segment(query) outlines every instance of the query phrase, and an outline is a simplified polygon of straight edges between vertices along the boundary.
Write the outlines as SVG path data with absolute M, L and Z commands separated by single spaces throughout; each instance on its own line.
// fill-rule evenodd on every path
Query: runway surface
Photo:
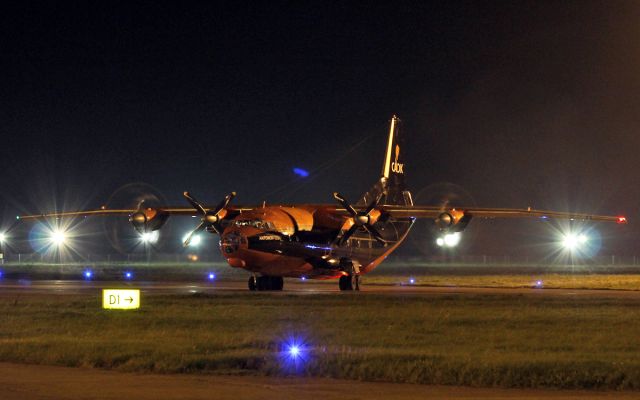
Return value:
M 42 280 L 1 280 L 0 285 L 0 295 L 21 293 L 26 294 L 54 294 L 58 295 L 91 293 L 98 292 L 105 288 L 122 288 L 139 289 L 147 295 L 164 294 L 182 294 L 228 292 L 244 292 L 252 294 L 247 288 L 247 283 L 243 281 L 218 281 L 199 283 L 191 282 L 113 281 Z M 602 297 L 640 299 L 640 291 L 632 290 L 592 290 L 570 289 L 516 288 L 471 287 L 400 285 L 364 285 L 358 295 L 373 294 L 404 295 L 420 296 L 477 294 L 496 295 L 562 296 L 569 297 Z M 293 279 L 285 281 L 285 289 L 280 292 L 255 292 L 275 295 L 350 294 L 351 292 L 340 292 L 335 281 L 303 281 Z

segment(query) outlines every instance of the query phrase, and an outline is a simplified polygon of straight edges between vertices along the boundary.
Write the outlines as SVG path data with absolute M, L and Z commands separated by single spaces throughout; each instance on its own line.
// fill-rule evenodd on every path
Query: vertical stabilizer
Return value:
M 401 205 L 412 205 L 411 194 L 406 190 L 405 177 L 405 165 L 403 155 L 404 144 L 400 131 L 400 119 L 394 115 L 391 119 L 387 143 L 385 149 L 385 155 L 383 163 L 381 176 L 379 180 L 360 200 L 359 204 L 367 204 L 380 194 L 383 195 L 380 204 Z

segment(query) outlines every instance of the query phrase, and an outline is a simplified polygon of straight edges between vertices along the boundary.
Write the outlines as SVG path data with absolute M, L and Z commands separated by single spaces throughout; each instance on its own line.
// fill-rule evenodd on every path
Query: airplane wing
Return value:
M 627 223 L 626 217 L 622 216 L 609 216 L 579 213 L 564 212 L 537 210 L 529 208 L 525 209 L 495 208 L 477 208 L 473 207 L 467 208 L 463 207 L 451 208 L 447 208 L 428 206 L 414 206 L 410 207 L 394 206 L 383 206 L 384 210 L 394 217 L 406 217 L 439 219 L 444 214 L 448 214 L 457 220 L 467 217 L 468 219 L 475 218 L 491 219 L 504 218 L 536 218 L 545 220 L 550 219 L 585 220 L 608 222 L 615 222 L 621 224 Z
M 193 216 L 199 216 L 198 211 L 193 208 L 185 207 L 159 207 L 155 208 L 131 209 L 108 209 L 104 208 L 92 210 L 75 211 L 65 212 L 51 212 L 51 213 L 17 216 L 16 219 L 21 220 L 35 220 L 55 218 L 59 218 L 99 216 L 130 216 L 139 211 L 146 213 L 153 212 L 172 215 Z M 242 212 L 251 210 L 254 207 L 230 207 L 227 209 L 231 212 L 233 211 Z M 206 211 L 213 210 L 216 206 L 203 206 Z

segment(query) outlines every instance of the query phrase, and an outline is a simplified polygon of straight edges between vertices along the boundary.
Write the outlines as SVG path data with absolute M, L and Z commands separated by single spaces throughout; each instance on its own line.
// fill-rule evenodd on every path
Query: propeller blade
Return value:
M 354 224 L 351 227 L 340 239 L 338 243 L 340 247 L 341 246 L 344 245 L 345 242 L 355 233 L 358 228 L 358 226 Z
M 379 193 L 377 197 L 372 201 L 364 212 L 364 215 L 369 215 L 372 210 L 377 206 L 379 202 L 382 197 L 382 193 Z
M 213 212 L 213 215 L 217 215 L 220 211 L 226 208 L 231 200 L 236 196 L 236 192 L 232 192 L 226 196 L 215 208 Z
M 211 232 L 221 235 L 221 233 L 219 229 L 214 225 L 216 224 L 212 224 L 212 225 L 207 226 L 206 230 L 208 231 L 206 232 L 213 233 Z
M 382 237 L 378 230 L 373 226 L 373 225 L 367 224 L 363 226 L 378 242 L 384 245 L 387 243 Z
M 355 217 L 357 214 L 357 212 L 345 198 L 337 192 L 334 192 L 333 195 L 336 200 L 353 216 Z
M 203 215 L 206 214 L 206 210 L 204 208 L 195 198 L 191 196 L 189 192 L 185 191 L 183 195 L 192 206 Z
M 145 199 L 141 199 L 143 200 L 140 200 L 137 206 L 137 212 L 142 211 L 142 207 L 145 201 Z
M 191 240 L 193 236 L 194 235 L 205 229 L 205 222 L 203 221 L 192 231 L 184 242 L 183 245 L 183 247 L 187 247 L 190 243 Z

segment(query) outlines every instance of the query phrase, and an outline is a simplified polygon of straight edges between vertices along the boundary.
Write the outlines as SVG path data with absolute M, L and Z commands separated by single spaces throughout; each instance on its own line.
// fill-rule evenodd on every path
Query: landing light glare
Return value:
M 50 235 L 50 239 L 51 243 L 57 245 L 57 246 L 61 246 L 65 243 L 66 239 L 66 235 L 64 231 L 57 229 L 53 231 L 52 231 Z
M 150 232 L 146 232 L 141 234 L 140 237 L 140 241 L 143 243 L 148 244 L 152 244 L 157 242 L 159 237 L 159 235 L 157 231 L 154 231 Z
M 447 234 L 442 237 L 437 238 L 436 240 L 436 244 L 440 247 L 447 247 L 449 248 L 456 247 L 459 243 L 461 239 L 461 235 L 460 232 L 454 232 L 456 233 Z
M 588 242 L 588 237 L 584 234 L 575 234 L 571 233 L 564 236 L 562 240 L 562 244 L 564 248 L 570 251 L 576 250 Z
M 199 235 L 193 235 L 188 245 L 188 247 L 196 247 L 200 245 L 202 240 L 201 236 Z M 188 233 L 182 237 L 182 243 L 186 242 L 187 238 L 188 238 L 190 233 Z

